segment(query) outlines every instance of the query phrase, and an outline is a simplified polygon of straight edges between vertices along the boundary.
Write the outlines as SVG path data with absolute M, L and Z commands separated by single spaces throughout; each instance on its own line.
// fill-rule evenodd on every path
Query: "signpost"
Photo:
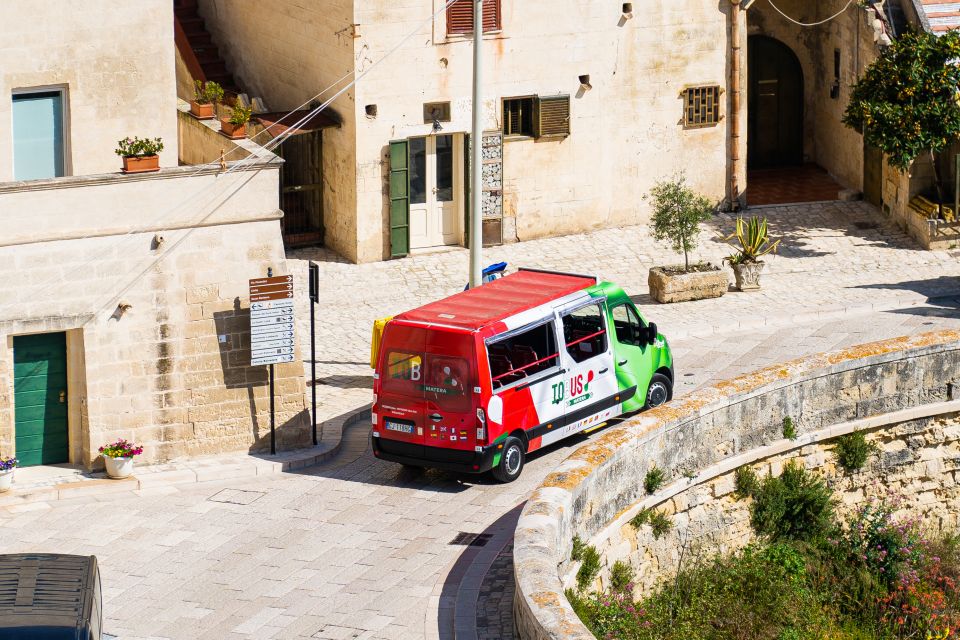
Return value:
M 270 418 L 271 440 L 271 454 L 276 454 L 275 423 L 274 368 L 275 363 L 294 362 L 294 301 L 293 276 L 284 276 L 261 278 L 249 280 L 251 348 L 251 366 L 269 365 Z
M 311 376 L 312 398 L 312 439 L 314 447 L 318 444 L 317 435 L 317 415 L 316 384 L 316 361 L 315 338 L 315 306 L 319 300 L 319 268 L 317 264 L 310 261 L 308 265 L 309 273 L 310 320 L 311 332 Z

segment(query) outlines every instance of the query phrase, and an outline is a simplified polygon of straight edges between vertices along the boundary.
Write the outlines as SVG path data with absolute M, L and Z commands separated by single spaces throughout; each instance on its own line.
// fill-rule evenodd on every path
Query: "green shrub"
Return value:
M 634 529 L 638 529 L 649 522 L 651 511 L 649 508 L 642 508 L 629 522 Z
M 576 575 L 576 580 L 579 591 L 583 591 L 587 589 L 599 573 L 601 566 L 600 554 L 593 545 L 588 545 L 583 548 L 582 557 L 582 563 Z
M 759 488 L 760 482 L 753 468 L 748 466 L 741 466 L 735 472 L 735 496 L 739 499 L 743 499 L 754 496 Z
M 789 415 L 783 418 L 782 427 L 783 436 L 787 439 L 791 440 L 795 440 L 797 436 L 796 429 L 792 419 Z
M 651 527 L 654 538 L 658 539 L 667 533 L 672 529 L 672 521 L 660 511 L 652 511 L 649 516 L 649 523 Z
M 644 480 L 644 487 L 647 494 L 653 494 L 662 486 L 665 480 L 665 474 L 663 470 L 655 466 L 646 473 Z
M 618 561 L 611 567 L 610 576 L 610 581 L 612 590 L 618 592 L 628 591 L 633 582 L 635 573 L 633 567 L 622 561 Z
M 871 455 L 879 453 L 879 447 L 874 443 L 867 442 L 865 435 L 862 431 L 856 431 L 839 437 L 833 450 L 837 462 L 845 471 L 850 472 L 862 469 Z
M 575 535 L 572 542 L 571 559 L 573 561 L 579 561 L 582 559 L 585 546 L 582 540 L 579 536 Z
M 827 533 L 835 528 L 834 513 L 835 505 L 832 492 L 820 477 L 806 470 L 795 461 L 787 463 L 779 477 L 769 476 L 760 483 L 751 506 L 751 524 L 755 532 L 775 542 L 781 540 L 815 541 L 822 540 Z

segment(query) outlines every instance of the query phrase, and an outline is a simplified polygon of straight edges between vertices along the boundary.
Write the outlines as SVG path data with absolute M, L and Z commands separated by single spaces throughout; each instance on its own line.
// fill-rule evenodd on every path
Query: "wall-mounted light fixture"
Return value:
M 442 126 L 439 120 L 435 119 L 433 122 L 432 129 L 435 133 L 442 131 Z
M 590 82 L 590 74 L 585 74 L 583 75 L 579 75 L 578 78 L 582 89 L 586 91 L 592 89 L 592 85 Z
M 155 234 L 153 241 L 153 250 L 159 250 L 164 245 L 165 241 L 165 237 L 160 234 Z
M 629 19 L 633 17 L 633 6 L 632 2 L 624 2 L 622 5 L 622 11 L 623 17 Z
M 375 104 L 369 104 L 365 106 L 365 112 L 367 117 L 372 118 L 376 118 L 378 113 L 378 106 Z
M 117 316 L 121 316 L 127 312 L 132 309 L 132 305 L 128 302 L 124 301 L 119 301 L 117 308 Z

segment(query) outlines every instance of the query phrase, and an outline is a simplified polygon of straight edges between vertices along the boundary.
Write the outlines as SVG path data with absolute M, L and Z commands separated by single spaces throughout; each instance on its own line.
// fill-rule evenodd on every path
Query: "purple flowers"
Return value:
M 17 458 L 13 457 L 0 457 L 0 472 L 4 472 L 9 471 L 18 466 L 19 462 Z
M 117 458 L 123 458 L 136 456 L 143 453 L 143 446 L 133 444 L 122 438 L 115 442 L 107 445 L 99 447 L 99 453 L 106 457 Z

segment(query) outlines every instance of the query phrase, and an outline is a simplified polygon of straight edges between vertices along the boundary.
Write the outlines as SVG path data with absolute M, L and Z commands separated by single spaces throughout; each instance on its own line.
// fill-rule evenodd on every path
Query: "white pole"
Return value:
M 483 0 L 474 0 L 474 58 L 472 112 L 473 118 L 471 140 L 472 151 L 471 156 L 471 198 L 469 244 L 470 258 L 470 288 L 476 287 L 482 284 L 482 138 L 482 66 Z

